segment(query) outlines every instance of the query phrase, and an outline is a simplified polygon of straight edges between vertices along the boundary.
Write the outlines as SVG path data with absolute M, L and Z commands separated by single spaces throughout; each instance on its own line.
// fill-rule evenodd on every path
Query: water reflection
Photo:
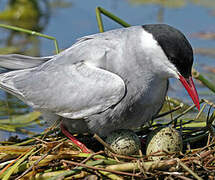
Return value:
M 181 8 L 189 4 L 190 3 L 197 5 L 198 5 L 210 8 L 215 8 L 215 1 L 211 0 L 128 0 L 130 3 L 140 5 L 144 5 L 153 4 L 160 5 L 167 8 Z
M 35 31 L 42 32 L 45 28 L 48 23 L 50 10 L 49 9 L 48 3 L 46 0 L 42 1 L 32 0 L 31 1 L 27 0 L 10 0 L 2 12 L 0 12 L 0 22 L 3 23 L 23 28 L 28 29 Z M 38 38 L 34 36 L 30 36 L 19 32 L 7 30 L 7 35 L 5 39 L 4 40 L 5 43 L 2 50 L 0 52 L 5 51 L 5 49 L 7 53 L 18 53 L 35 55 L 39 55 L 39 45 Z
M 169 8 L 177 8 L 184 7 L 186 4 L 186 0 L 179 0 L 181 1 L 177 0 L 152 0 L 154 1 L 150 0 L 129 0 L 129 2 L 134 4 L 141 5 L 155 4 L 158 5 Z
M 30 0 L 10 0 L 5 8 L 0 14 L 0 20 L 12 25 L 28 29 L 37 30 L 38 30 L 38 26 L 40 18 L 41 15 L 40 10 L 38 3 L 38 1 L 34 0 L 28 1 Z
M 50 14 L 50 8 L 47 0 L 40 1 L 34 0 L 28 1 L 30 0 L 10 0 L 6 6 L 5 6 L 4 10 L 0 12 L 0 23 L 8 24 L 11 25 L 40 32 L 43 32 L 47 25 L 49 20 Z M 22 122 L 24 126 L 22 126 L 16 122 L 14 125 L 11 121 L 13 120 L 21 115 L 28 113 L 32 110 L 21 101 L 12 95 L 8 93 L 1 91 L 0 98 L 0 116 L 1 130 L 7 130 L 14 133 L 14 130 L 21 132 L 27 132 L 26 130 L 24 131 L 26 125 L 23 121 L 25 119 L 21 119 L 20 123 Z M 6 34 L 3 40 L 1 40 L 1 44 L 0 53 L 4 54 L 11 53 L 28 54 L 26 55 L 39 56 L 40 54 L 40 38 L 15 31 L 11 30 L 3 30 Z M 35 123 L 28 123 L 26 124 L 32 126 Z M 27 134 L 32 134 L 29 130 Z M 7 119 L 11 120 L 9 124 Z M 4 132 L 3 135 L 2 136 L 6 136 Z M 0 138 L 1 139 L 1 134 Z

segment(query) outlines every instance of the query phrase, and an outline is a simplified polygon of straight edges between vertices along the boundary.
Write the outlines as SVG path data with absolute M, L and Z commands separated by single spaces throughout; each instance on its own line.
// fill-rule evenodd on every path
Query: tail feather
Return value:
M 4 73 L 1 73 L 0 76 L 0 89 L 2 89 L 9 93 L 10 93 L 22 100 L 25 101 L 23 97 L 24 97 L 22 93 L 15 87 L 14 82 L 15 81 L 13 81 L 15 77 L 25 74 L 28 69 L 24 70 L 22 70 L 12 71 Z
M 39 57 L 34 57 L 22 55 L 16 54 L 9 54 L 7 55 L 0 55 L 0 67 L 5 68 L 11 70 L 18 70 L 22 69 L 31 68 L 35 67 L 53 58 L 55 56 Z

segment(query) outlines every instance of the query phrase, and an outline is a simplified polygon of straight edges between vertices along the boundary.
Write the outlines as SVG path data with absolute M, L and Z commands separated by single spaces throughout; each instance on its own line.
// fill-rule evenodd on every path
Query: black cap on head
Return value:
M 155 39 L 162 48 L 164 52 L 168 58 L 176 67 L 183 77 L 187 78 L 191 76 L 191 72 L 193 61 L 193 52 L 192 48 L 190 44 L 184 35 L 178 30 L 173 27 L 170 26 L 165 24 L 147 24 L 149 25 L 144 25 L 142 26 L 145 30 L 153 35 Z

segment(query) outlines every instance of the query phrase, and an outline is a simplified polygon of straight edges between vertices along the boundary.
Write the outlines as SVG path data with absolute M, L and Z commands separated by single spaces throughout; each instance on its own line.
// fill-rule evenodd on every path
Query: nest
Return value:
M 143 145 L 139 152 L 139 155 L 131 156 L 124 156 L 112 153 L 109 157 L 103 152 L 104 148 L 102 144 L 90 135 L 78 135 L 77 138 L 85 144 L 88 148 L 92 149 L 92 153 L 84 153 L 69 140 L 55 130 L 42 132 L 43 133 L 24 140 L 12 139 L 1 144 L 0 149 L 0 179 L 50 179 L 54 180 L 65 179 L 130 179 L 181 179 L 185 180 L 194 179 L 214 179 L 215 175 L 215 139 L 213 136 L 214 131 L 213 122 L 215 118 L 215 113 L 210 113 L 210 107 L 214 107 L 214 104 L 204 100 L 200 103 L 204 103 L 203 108 L 204 108 L 209 105 L 208 113 L 206 117 L 202 115 L 203 109 L 199 113 L 191 110 L 195 107 L 182 107 L 181 103 L 170 101 L 173 108 L 171 112 L 164 113 L 166 119 L 169 115 L 171 122 L 178 130 L 182 132 L 184 148 L 180 154 L 169 154 L 164 152 L 166 156 L 165 160 L 158 160 L 154 161 L 150 160 L 150 156 L 155 156 L 156 154 L 145 156 L 145 147 Z M 161 118 L 152 122 L 149 126 L 136 130 L 139 137 L 144 138 L 147 133 L 160 126 L 169 125 L 160 120 L 164 118 L 162 113 Z M 195 114 L 195 117 L 190 117 L 190 114 Z M 188 117 L 182 117 L 188 113 Z M 203 118 L 205 125 L 202 125 Z

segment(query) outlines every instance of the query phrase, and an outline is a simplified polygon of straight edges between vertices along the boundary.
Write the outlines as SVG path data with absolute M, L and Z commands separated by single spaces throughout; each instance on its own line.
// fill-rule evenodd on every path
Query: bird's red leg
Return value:
M 61 123 L 60 127 L 63 134 L 66 136 L 76 145 L 83 151 L 81 152 L 87 153 L 91 153 L 91 152 L 84 144 L 79 141 L 72 135 L 71 134 L 68 130 L 65 129 L 62 123 Z

